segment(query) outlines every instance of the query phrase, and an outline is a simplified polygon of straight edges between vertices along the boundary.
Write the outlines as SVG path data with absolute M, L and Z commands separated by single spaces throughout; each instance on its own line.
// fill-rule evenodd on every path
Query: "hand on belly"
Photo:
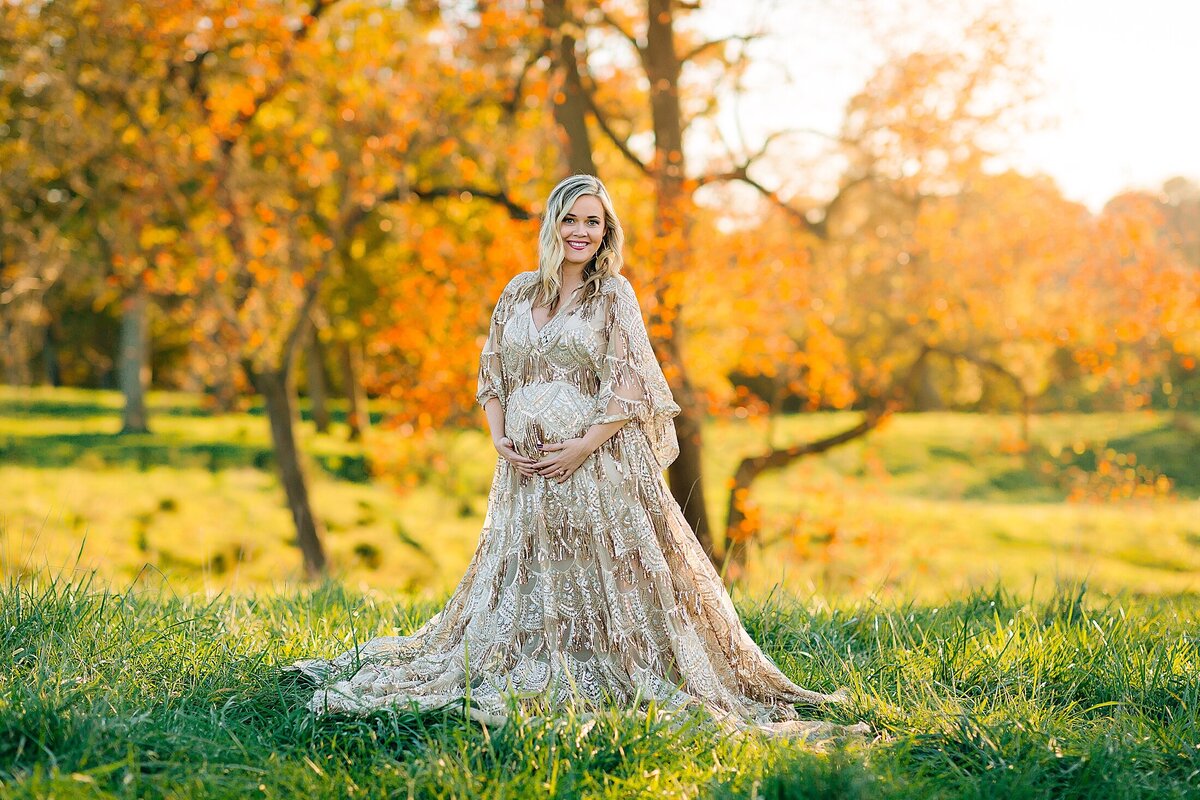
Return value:
M 570 383 L 557 381 L 527 385 L 517 389 L 510 395 L 505 414 L 505 433 L 514 441 L 516 451 L 535 460 L 542 456 L 539 445 L 560 442 L 580 436 L 587 429 L 595 411 L 595 398 L 582 393 Z

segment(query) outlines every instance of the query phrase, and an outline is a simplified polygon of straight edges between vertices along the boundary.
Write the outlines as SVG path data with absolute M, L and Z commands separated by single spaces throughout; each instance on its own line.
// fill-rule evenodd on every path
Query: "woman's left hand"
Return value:
M 561 483 L 567 480 L 580 465 L 594 452 L 583 438 L 572 438 L 559 443 L 549 443 L 541 446 L 544 457 L 533 465 L 534 469 L 544 477 Z

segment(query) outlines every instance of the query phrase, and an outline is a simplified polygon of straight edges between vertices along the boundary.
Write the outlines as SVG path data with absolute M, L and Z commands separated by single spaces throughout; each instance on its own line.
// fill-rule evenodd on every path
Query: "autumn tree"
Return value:
M 1081 373 L 1091 378 L 1090 390 L 1104 390 L 1119 400 L 1121 409 L 1149 407 L 1155 396 L 1162 397 L 1168 407 L 1177 407 L 1183 382 L 1195 374 L 1200 335 L 1197 313 L 1200 308 L 1200 274 L 1190 262 L 1186 241 L 1176 236 L 1168 219 L 1173 209 L 1155 194 L 1130 191 L 1113 197 L 1093 222 L 1085 255 L 1069 275 L 1069 287 L 1073 300 L 1066 347 Z
M 756 176 L 754 158 L 735 165 L 727 175 L 756 189 L 806 240 L 805 253 L 784 256 L 810 276 L 805 280 L 770 277 L 783 299 L 758 301 L 784 319 L 783 303 L 792 303 L 792 324 L 776 332 L 757 331 L 763 342 L 786 340 L 770 354 L 753 347 L 739 352 L 735 363 L 742 374 L 766 377 L 770 392 L 744 407 L 772 413 L 781 393 L 801 400 L 802 407 L 857 407 L 862 413 L 858 423 L 810 443 L 776 443 L 741 461 L 736 470 L 727 507 L 728 551 L 735 577 L 758 530 L 758 512 L 751 497 L 752 482 L 764 473 L 863 436 L 897 410 L 931 401 L 963 408 L 995 396 L 1022 413 L 1028 442 L 1028 420 L 1037 399 L 1061 380 L 1064 355 L 1082 379 L 1099 381 L 1134 406 L 1147 402 L 1151 386 L 1162 380 L 1165 362 L 1185 328 L 1179 310 L 1195 300 L 1194 288 L 1153 232 L 1165 227 L 1150 204 L 1132 197 L 1094 218 L 1083 206 L 1065 200 L 1050 179 L 991 172 L 988 158 L 1025 98 L 1020 86 L 1006 86 L 1023 73 L 1014 69 L 1015 33 L 1003 20 L 984 17 L 968 26 L 964 50 L 914 52 L 885 64 L 849 105 L 840 136 L 846 167 L 837 193 L 821 203 L 782 197 Z M 766 225 L 750 229 L 753 237 L 769 237 Z
M 45 345 L 50 327 L 46 301 L 48 293 L 67 274 L 72 264 L 70 232 L 77 225 L 81 202 L 70 190 L 71 181 L 78 178 L 79 142 L 57 123 L 55 101 L 45 102 L 51 90 L 38 84 L 29 53 L 16 53 L 10 27 L 0 37 L 4 49 L 0 56 L 0 68 L 7 76 L 0 99 L 0 204 L 0 355 L 5 383 L 25 386 L 35 381 L 31 365 L 36 353 Z
M 162 287 L 188 296 L 183 311 L 194 316 L 196 336 L 231 354 L 266 402 L 275 454 L 308 573 L 319 573 L 326 563 L 318 523 L 312 512 L 295 437 L 291 380 L 294 360 L 323 287 L 338 277 L 356 256 L 355 229 L 379 205 L 408 187 L 410 147 L 424 120 L 423 70 L 437 71 L 436 49 L 419 45 L 429 19 L 418 11 L 383 9 L 360 3 L 255 4 L 170 2 L 146 8 L 93 0 L 73 6 L 55 69 L 70 79 L 85 118 L 93 120 L 100 139 L 127 145 L 109 174 L 128 191 L 97 192 L 91 208 L 119 233 L 110 261 L 137 289 Z M 65 4 L 45 4 L 46 15 Z
M 1200 182 L 1177 176 L 1166 181 L 1163 185 L 1159 202 L 1163 209 L 1164 220 L 1171 245 L 1175 247 L 1188 264 L 1200 270 Z
M 79 121 L 75 112 L 77 98 L 60 62 L 66 55 L 68 19 L 57 6 L 48 6 L 37 13 L 20 3 L 0 6 L 0 156 L 0 340 L 6 383 L 27 384 L 34 380 L 30 364 L 40 348 L 51 348 L 55 321 L 48 297 L 62 282 L 84 282 L 89 279 L 81 262 L 96 253 L 83 253 L 79 243 L 95 223 L 87 201 L 92 197 L 91 176 L 105 168 L 113 150 L 107 138 L 93 136 Z M 48 354 L 47 361 L 57 361 L 56 355 Z
M 275 452 L 310 575 L 325 567 L 319 524 L 313 516 L 295 442 L 292 376 L 294 359 L 323 289 L 347 273 L 347 267 L 366 254 L 356 232 L 381 204 L 409 188 L 412 154 L 419 142 L 432 85 L 421 77 L 440 66 L 433 50 L 422 48 L 416 40 L 429 21 L 406 11 L 381 10 L 368 5 L 315 3 L 309 6 L 260 14 L 248 21 L 256 47 L 232 50 L 233 58 L 202 87 L 205 129 L 210 132 L 212 168 L 209 184 L 228 273 L 215 273 L 214 298 L 225 336 L 240 354 L 242 368 L 266 401 Z
M 792 233 L 805 242 L 805 258 L 796 266 L 813 270 L 797 314 L 804 327 L 798 351 L 782 353 L 785 368 L 768 367 L 768 376 L 807 393 L 810 405 L 855 406 L 863 410 L 861 419 L 847 429 L 813 442 L 776 444 L 738 464 L 731 486 L 725 524 L 734 576 L 757 526 L 749 489 L 757 477 L 807 455 L 822 452 L 867 434 L 895 410 L 911 403 L 924 373 L 940 361 L 966 362 L 1007 373 L 1011 371 L 970 343 L 950 335 L 951 307 L 965 303 L 970 280 L 993 285 L 996 272 L 990 260 L 961 263 L 930 247 L 930 224 L 945 235 L 953 233 L 955 209 L 944 204 L 934 211 L 935 200 L 969 193 L 983 175 L 997 137 L 1026 100 L 1019 63 L 1020 34 L 1006 18 L 986 14 L 969 24 L 957 45 L 894 54 L 848 104 L 841 132 L 831 138 L 845 167 L 836 193 L 817 203 L 800 194 L 786 198 L 763 177 L 771 142 L 759 152 L 731 158 L 711 180 L 746 184 L 792 220 Z

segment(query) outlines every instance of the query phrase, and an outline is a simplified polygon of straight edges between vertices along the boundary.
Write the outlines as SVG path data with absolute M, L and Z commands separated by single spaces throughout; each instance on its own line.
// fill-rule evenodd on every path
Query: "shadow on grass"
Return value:
M 8 436 L 0 438 L 0 461 L 39 468 L 86 467 L 134 467 L 143 471 L 154 467 L 199 468 L 215 473 L 232 468 L 251 468 L 274 473 L 275 465 L 273 451 L 267 446 L 226 442 L 203 442 L 173 443 L 155 435 L 131 434 L 80 433 L 37 436 Z M 309 458 L 332 478 L 357 483 L 365 483 L 371 480 L 370 461 L 362 455 L 317 454 Z
M 1200 494 L 1200 436 L 1193 432 L 1184 431 L 1170 423 L 1135 435 L 1110 440 L 1107 445 L 1118 452 L 1136 455 L 1139 463 L 1147 465 L 1171 479 L 1177 491 L 1185 491 L 1192 494 Z M 1094 454 L 1085 452 L 1085 456 Z
M 120 417 L 122 407 L 120 398 L 116 394 L 79 390 L 68 393 L 62 393 L 51 396 L 0 396 L 0 416 L 19 418 L 52 417 L 67 419 L 80 419 L 107 416 Z M 155 416 L 215 418 L 227 415 L 192 400 L 151 395 L 148 408 L 151 425 Z M 333 401 L 328 404 L 328 414 L 333 424 L 347 424 L 348 410 L 344 402 Z M 265 417 L 265 407 L 260 400 L 256 400 L 242 412 L 235 412 L 258 418 Z M 310 422 L 314 419 L 310 404 L 303 399 L 298 402 L 297 413 L 302 420 Z M 379 425 L 385 418 L 387 413 L 374 407 L 369 413 L 371 425 Z
M 84 418 L 111 415 L 119 410 L 113 406 L 99 402 L 80 402 L 43 398 L 26 400 L 6 399 L 0 400 L 0 415 L 16 418 L 25 418 L 45 416 L 51 416 L 63 418 Z
M 928 447 L 928 452 L 931 457 L 942 460 L 949 460 L 967 464 L 971 464 L 973 460 L 972 456 L 967 452 L 961 449 L 940 445 L 932 445 Z
M 1136 464 L 1170 479 L 1174 490 L 1183 496 L 1192 497 L 1200 496 L 1200 436 L 1167 423 L 1161 426 L 1124 437 L 1089 442 L 1081 454 L 1069 450 L 1057 458 L 1040 445 L 1036 445 L 1026 454 L 1024 466 L 1000 472 L 965 490 L 964 499 L 996 499 L 998 495 L 1012 501 L 1055 501 L 1065 499 L 1068 491 L 1058 480 L 1064 473 L 1072 468 L 1091 473 L 1098 471 L 1104 453 L 1109 449 L 1133 458 Z
M 93 418 L 100 416 L 120 417 L 121 407 L 118 402 L 104 402 L 101 397 L 94 397 L 75 399 L 56 397 L 35 397 L 18 399 L 9 397 L 0 400 L 0 416 L 18 418 L 51 417 L 71 419 Z M 212 417 L 213 413 L 198 405 L 157 400 L 149 404 L 149 416 L 194 417 Z

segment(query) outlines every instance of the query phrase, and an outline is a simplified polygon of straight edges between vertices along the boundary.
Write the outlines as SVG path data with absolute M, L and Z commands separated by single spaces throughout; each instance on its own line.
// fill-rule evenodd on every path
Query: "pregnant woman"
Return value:
M 575 174 L 555 187 L 548 198 L 540 233 L 538 269 L 514 276 L 498 299 L 480 362 L 477 394 L 499 455 L 478 548 L 446 606 L 411 636 L 382 636 L 331 660 L 309 659 L 291 666 L 322 683 L 308 705 L 313 712 L 365 713 L 393 705 L 435 708 L 469 699 L 468 714 L 486 723 L 504 721 L 512 696 L 594 707 L 654 701 L 663 709 L 703 706 L 726 726 L 808 735 L 848 730 L 837 725 L 800 720 L 794 704 L 822 704 L 842 697 L 803 689 L 785 676 L 748 636 L 724 587 L 672 497 L 661 473 L 678 453 L 673 417 L 679 412 L 650 345 L 636 295 L 621 274 L 623 234 L 606 189 L 596 177 Z

